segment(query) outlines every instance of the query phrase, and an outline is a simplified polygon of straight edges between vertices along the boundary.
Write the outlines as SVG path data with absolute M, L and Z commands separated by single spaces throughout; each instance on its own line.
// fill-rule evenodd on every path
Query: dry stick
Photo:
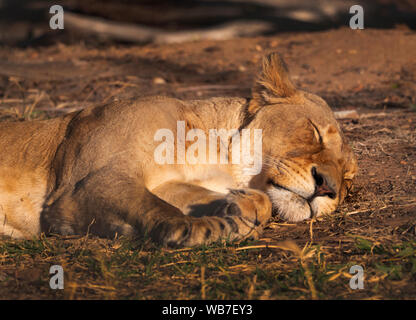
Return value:
M 167 249 L 163 249 L 162 247 L 162 251 L 165 251 L 169 253 L 172 253 L 185 252 L 193 250 L 195 248 L 188 247 L 184 247 L 186 248 L 175 249 L 171 250 Z
M 146 42 L 169 43 L 177 43 L 201 39 L 210 39 L 223 40 L 243 36 L 254 36 L 269 31 L 272 27 L 271 23 L 260 21 L 237 21 L 205 29 L 196 29 L 189 31 L 183 31 L 171 32 L 156 28 L 136 24 L 115 22 L 91 16 L 82 15 L 69 12 L 65 12 L 65 27 L 77 29 L 83 32 L 91 33 L 111 39 L 141 43 Z
M 380 146 L 380 150 L 386 155 L 388 156 L 392 156 L 392 155 L 386 152 L 380 143 L 379 141 L 378 144 Z
M 0 104 L 7 103 L 19 103 L 23 102 L 23 99 L 14 98 L 10 98 L 8 99 L 2 99 L 0 100 Z
M 201 283 L 201 297 L 204 301 L 206 298 L 206 292 L 205 288 L 206 290 L 205 277 L 205 266 L 201 266 L 201 281 L 200 279 Z
M 241 86 L 231 85 L 201 85 L 200 86 L 196 86 L 177 88 L 176 91 L 181 92 L 205 90 L 232 90 L 241 88 Z
M 399 208 L 411 206 L 415 206 L 416 205 L 416 201 L 410 201 L 409 203 L 401 205 L 386 205 L 380 208 L 371 208 L 367 209 L 359 210 L 348 212 L 345 214 L 346 216 L 355 214 L 360 213 L 366 212 L 374 210 L 383 210 L 387 208 L 394 207 Z
M 177 264 L 192 263 L 197 261 L 195 260 L 189 260 L 191 261 L 181 260 L 183 261 L 179 261 L 165 264 L 159 266 L 159 268 L 162 268 L 175 265 Z
M 386 117 L 387 115 L 387 113 L 383 112 L 379 112 L 381 113 L 371 113 L 363 114 L 359 117 L 361 118 L 365 118 L 382 117 Z
M 255 288 L 257 279 L 257 275 L 254 275 L 252 280 L 248 291 L 247 298 L 248 300 L 252 300 L 252 298 Z
M 340 111 L 335 111 L 334 114 L 336 119 L 358 119 L 359 117 L 359 116 L 356 110 L 344 110 Z
M 313 217 L 310 222 L 310 229 L 309 227 L 310 234 L 310 238 L 312 244 L 313 241 L 313 223 L 315 219 Z
M 305 271 L 305 276 L 307 280 L 308 285 L 311 292 L 311 296 L 313 300 L 318 300 L 318 296 L 317 293 L 313 280 L 313 278 L 310 271 L 307 263 L 301 259 L 301 264 Z
M 75 293 L 77 289 L 78 285 L 76 282 L 71 282 L 65 286 L 69 286 L 71 289 L 69 296 L 69 300 L 74 300 Z
M 32 105 L 27 108 L 25 108 L 23 115 L 24 118 L 30 120 L 30 118 L 31 114 L 36 106 L 43 98 L 45 93 L 42 91 L 41 93 L 36 96 Z
M 402 111 L 392 111 L 388 114 L 384 112 L 374 113 L 358 114 L 356 110 L 342 110 L 340 111 L 334 111 L 335 117 L 337 119 L 362 119 L 380 117 L 385 117 L 389 116 L 390 113 L 398 113 Z
M 283 249 L 283 247 L 279 245 L 274 245 L 267 244 L 263 245 L 259 245 L 247 246 L 236 248 L 233 250 L 237 251 L 253 249 L 259 249 L 263 248 L 270 249 Z
M 303 268 L 305 272 L 305 276 L 310 290 L 311 292 L 311 296 L 313 300 L 318 300 L 318 296 L 317 293 L 313 280 L 313 278 L 308 265 L 304 258 L 303 253 L 306 247 L 306 245 L 300 254 L 299 257 L 302 267 Z

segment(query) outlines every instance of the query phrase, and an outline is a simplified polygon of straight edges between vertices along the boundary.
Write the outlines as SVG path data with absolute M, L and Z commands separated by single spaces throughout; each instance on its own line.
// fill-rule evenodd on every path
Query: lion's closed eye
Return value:
M 323 140 L 320 132 L 317 126 L 309 119 L 308 120 L 312 127 L 315 139 L 316 142 L 320 144 L 324 143 L 323 142 Z
M 303 118 L 297 122 L 293 130 L 294 134 L 291 138 L 290 144 L 294 148 L 286 153 L 287 158 L 294 158 L 302 156 L 306 154 L 312 155 L 321 151 L 323 147 L 323 140 L 320 132 L 318 128 L 311 120 L 307 118 Z

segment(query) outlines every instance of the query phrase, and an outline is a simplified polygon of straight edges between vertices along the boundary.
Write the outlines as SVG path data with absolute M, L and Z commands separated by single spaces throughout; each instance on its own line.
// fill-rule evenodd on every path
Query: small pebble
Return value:
M 156 77 L 154 78 L 153 79 L 153 83 L 155 84 L 159 84 L 157 85 L 162 84 L 166 84 L 166 80 L 160 77 Z

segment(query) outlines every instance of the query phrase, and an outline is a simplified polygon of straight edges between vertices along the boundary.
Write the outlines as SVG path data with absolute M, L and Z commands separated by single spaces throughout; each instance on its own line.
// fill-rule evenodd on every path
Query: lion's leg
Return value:
M 170 181 L 160 185 L 154 189 L 150 190 L 151 192 L 167 202 L 180 209 L 185 215 L 200 216 L 212 215 L 217 210 L 219 206 L 224 205 L 228 203 L 224 194 L 209 190 L 203 187 L 189 183 L 174 181 Z
M 181 219 L 185 216 L 181 211 L 149 192 L 139 180 L 112 168 L 105 168 L 88 175 L 73 185 L 59 186 L 59 197 L 55 199 L 55 194 L 51 195 L 53 202 L 46 206 L 41 214 L 41 227 L 43 232 L 61 234 L 84 234 L 88 232 L 104 237 L 113 237 L 117 234 L 131 236 L 139 235 L 156 228 L 158 223 L 163 220 L 176 219 Z
M 249 216 L 233 207 L 222 212 L 217 212 L 218 216 L 186 216 L 177 208 L 161 199 L 149 191 L 135 179 L 109 169 L 103 169 L 84 178 L 73 186 L 68 186 L 61 196 L 42 211 L 42 231 L 63 234 L 84 234 L 88 232 L 101 236 L 112 237 L 116 234 L 132 235 L 141 234 L 147 234 L 155 241 L 165 245 L 174 246 L 189 246 L 212 242 L 222 238 L 241 239 L 257 229 L 263 222 L 263 211 L 254 214 L 257 208 L 251 204 L 256 196 L 251 194 L 237 193 L 229 196 L 231 203 L 233 197 L 238 198 L 238 207 L 242 208 L 244 204 L 248 209 L 251 205 L 253 214 Z M 258 193 L 258 202 L 265 201 L 262 194 Z M 269 206 L 269 202 L 265 202 L 265 207 Z M 260 221 L 256 217 L 261 217 Z
M 193 184 L 175 181 L 169 181 L 151 191 L 169 203 L 178 208 L 186 215 L 194 217 L 218 217 L 222 218 L 233 217 L 233 220 L 237 220 L 237 226 L 242 230 L 249 230 L 252 236 L 257 236 L 271 216 L 271 203 L 267 195 L 261 191 L 247 188 L 243 189 L 231 189 L 228 194 L 224 195 Z

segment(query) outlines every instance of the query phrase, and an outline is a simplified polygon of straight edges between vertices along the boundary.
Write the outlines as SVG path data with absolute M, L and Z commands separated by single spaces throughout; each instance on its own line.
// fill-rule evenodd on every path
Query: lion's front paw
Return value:
M 230 193 L 226 197 L 228 203 L 229 203 L 225 209 L 225 215 L 232 216 L 239 216 L 243 218 L 253 225 L 257 227 L 258 226 L 262 226 L 268 221 L 271 216 L 271 210 L 272 206 L 269 197 L 264 193 L 258 190 L 250 189 L 230 189 Z
M 220 239 L 239 240 L 249 238 L 257 238 L 262 231 L 264 225 L 271 216 L 271 203 L 267 195 L 260 191 L 252 189 L 244 189 L 238 190 L 232 189 L 226 197 L 214 200 L 204 204 L 194 204 L 191 209 L 190 215 L 175 219 L 168 219 L 157 225 L 154 232 L 154 238 L 168 246 L 192 246 L 215 241 Z

